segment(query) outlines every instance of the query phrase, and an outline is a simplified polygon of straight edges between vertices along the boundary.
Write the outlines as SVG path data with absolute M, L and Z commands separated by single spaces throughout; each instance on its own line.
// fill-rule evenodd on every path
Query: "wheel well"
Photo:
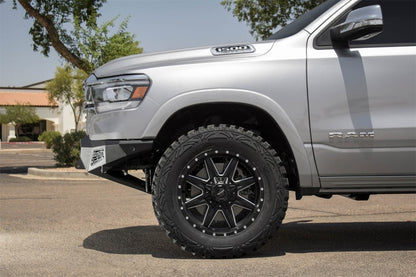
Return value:
M 298 190 L 299 184 L 298 172 L 294 156 L 286 137 L 278 125 L 269 114 L 263 110 L 253 106 L 245 104 L 227 103 L 212 103 L 191 106 L 178 111 L 167 120 L 160 131 L 155 140 L 156 155 L 155 160 L 159 159 L 167 147 L 182 135 L 201 126 L 226 124 L 239 126 L 252 131 L 267 141 L 276 151 L 282 160 L 286 170 L 289 181 L 289 189 L 294 190 Z

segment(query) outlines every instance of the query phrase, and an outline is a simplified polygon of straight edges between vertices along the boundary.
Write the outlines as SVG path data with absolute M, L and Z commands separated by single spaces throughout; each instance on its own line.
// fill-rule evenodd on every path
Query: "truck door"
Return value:
M 335 188 L 339 190 L 353 186 L 366 189 L 385 187 L 386 191 L 392 190 L 405 191 L 415 186 L 416 162 L 416 24 L 416 0 L 390 0 L 374 1 L 363 0 L 333 18 L 313 33 L 308 40 L 307 65 L 311 133 L 315 158 L 321 181 L 322 188 Z M 343 47 L 334 46 L 331 39 L 330 28 L 344 22 L 351 10 L 377 4 L 381 6 L 384 29 L 379 35 L 364 41 L 351 41 L 349 46 Z

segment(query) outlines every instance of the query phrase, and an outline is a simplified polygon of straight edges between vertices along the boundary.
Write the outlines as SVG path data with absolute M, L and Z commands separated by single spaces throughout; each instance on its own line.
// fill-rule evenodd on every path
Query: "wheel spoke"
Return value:
M 204 226 L 208 228 L 211 224 L 215 217 L 217 213 L 217 209 L 215 209 L 210 206 L 208 206 L 205 214 L 204 219 L 202 223 Z
M 232 179 L 234 175 L 238 165 L 238 160 L 234 158 L 232 158 L 227 165 L 222 175 L 222 176 L 229 177 L 227 178 Z
M 234 204 L 248 210 L 254 210 L 256 206 L 255 205 L 255 204 L 248 200 L 243 197 L 239 196 L 238 196 L 236 200 L 235 199 Z
M 226 236 L 233 233 L 236 234 L 244 229 L 255 220 L 257 213 L 263 208 L 263 190 L 260 186 L 260 182 L 257 180 L 256 169 L 250 161 L 239 155 L 234 156 L 230 155 L 228 151 L 224 154 L 219 151 L 210 150 L 197 155 L 193 159 L 188 166 L 185 174 L 181 176 L 181 182 L 178 186 L 178 200 L 180 208 L 186 219 L 193 227 L 198 229 L 202 232 L 216 236 Z
M 242 191 L 250 187 L 256 183 L 256 181 L 254 177 L 249 177 L 244 179 L 236 181 L 235 183 L 237 186 L 237 191 Z
M 232 228 L 236 227 L 236 222 L 235 218 L 234 213 L 231 207 L 222 210 L 225 218 L 230 228 Z
M 215 164 L 211 158 L 206 158 L 205 160 L 204 158 L 205 167 L 206 165 L 206 170 L 208 174 L 210 179 L 216 177 L 214 176 L 218 176 L 219 174 Z
M 191 199 L 184 204 L 187 209 L 190 209 L 198 207 L 203 205 L 207 205 L 207 203 L 203 196 L 203 194 L 201 194 Z
M 192 185 L 199 189 L 203 192 L 205 188 L 207 182 L 204 180 L 196 176 L 190 175 L 189 174 L 186 178 L 186 182 L 187 182 Z

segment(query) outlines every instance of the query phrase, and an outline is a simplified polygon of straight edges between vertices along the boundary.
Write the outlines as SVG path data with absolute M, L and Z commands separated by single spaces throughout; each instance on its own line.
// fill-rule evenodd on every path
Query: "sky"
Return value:
M 254 42 L 253 38 L 249 33 L 249 29 L 244 22 L 240 22 L 220 4 L 221 0 L 108 0 L 100 10 L 101 14 L 100 21 L 109 20 L 119 15 L 121 16 L 115 24 L 120 24 L 125 17 L 130 16 L 128 27 L 129 32 L 136 35 L 136 39 L 140 42 L 139 46 L 143 48 L 145 53 L 155 52 L 210 45 L 225 44 L 239 42 Z M 0 7 L 0 87 L 18 87 L 52 79 L 57 66 L 62 66 L 64 62 L 52 47 L 49 57 L 45 57 L 39 52 L 34 52 L 32 48 L 32 41 L 28 31 L 32 25 L 32 21 L 23 19 L 25 13 L 22 7 L 18 6 L 17 10 L 12 9 L 12 0 L 6 0 Z

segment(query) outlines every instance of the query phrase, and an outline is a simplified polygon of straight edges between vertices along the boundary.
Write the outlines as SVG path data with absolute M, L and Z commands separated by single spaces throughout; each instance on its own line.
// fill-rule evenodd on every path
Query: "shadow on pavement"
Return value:
M 318 223 L 295 222 L 284 224 L 270 241 L 256 253 L 251 254 L 247 257 L 259 257 L 280 256 L 286 253 L 340 252 L 359 251 L 395 251 L 416 250 L 416 222 L 381 222 L 347 223 Z M 191 254 L 182 251 L 172 243 L 158 226 L 138 226 L 116 229 L 99 231 L 86 238 L 83 243 L 84 248 L 112 254 L 150 254 L 155 257 L 162 258 L 187 259 L 194 258 Z
M 34 166 L 16 166 L 14 167 L 0 167 L 0 174 L 27 174 L 28 172 L 28 168 Z M 56 168 L 56 166 L 37 166 L 37 168 L 43 169 L 52 168 Z
M 139 226 L 135 227 L 129 227 L 118 229 L 104 230 L 93 234 L 86 238 L 83 243 L 84 248 L 112 254 L 150 254 L 155 257 L 166 258 L 188 259 L 194 257 L 190 254 L 183 251 L 178 247 L 172 243 L 163 230 L 158 226 Z
M 335 223 L 323 223 L 293 222 L 282 225 L 271 244 L 266 246 L 264 253 L 273 255 L 273 250 L 269 250 L 275 246 L 286 252 L 293 253 L 334 252 L 369 251 L 397 251 L 416 250 L 416 222 L 369 222 Z

